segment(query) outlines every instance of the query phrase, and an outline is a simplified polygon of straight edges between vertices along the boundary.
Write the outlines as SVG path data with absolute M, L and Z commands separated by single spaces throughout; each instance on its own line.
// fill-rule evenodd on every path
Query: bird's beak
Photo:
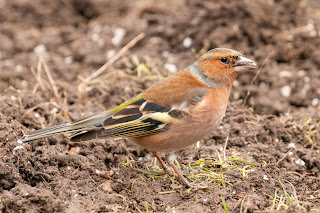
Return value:
M 257 68 L 257 66 L 256 62 L 250 59 L 240 56 L 240 58 L 235 62 L 234 66 L 234 70 L 237 72 L 242 72 L 251 70 Z

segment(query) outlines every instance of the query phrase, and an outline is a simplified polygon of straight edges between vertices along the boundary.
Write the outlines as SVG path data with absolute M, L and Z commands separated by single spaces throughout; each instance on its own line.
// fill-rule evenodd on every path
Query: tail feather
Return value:
M 84 129 L 88 129 L 88 127 L 76 127 L 70 126 L 66 124 L 61 124 L 63 125 L 59 125 L 42 129 L 34 131 L 30 133 L 25 135 L 18 140 L 18 143 L 24 143 L 39 139 L 61 134 L 75 132 L 80 131 Z
M 59 125 L 46 128 L 38 130 L 36 130 L 25 135 L 18 140 L 18 143 L 24 143 L 39 139 L 62 134 L 66 133 L 70 133 L 84 131 L 89 131 L 94 130 L 100 128 L 104 120 L 109 117 L 108 111 L 103 113 L 97 114 L 92 116 L 69 123 Z

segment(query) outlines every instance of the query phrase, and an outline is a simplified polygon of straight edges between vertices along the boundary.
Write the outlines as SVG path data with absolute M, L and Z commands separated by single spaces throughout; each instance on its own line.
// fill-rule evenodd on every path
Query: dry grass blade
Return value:
M 34 88 L 32 93 L 35 94 L 39 86 L 47 100 L 50 100 L 50 94 L 49 94 L 46 92 L 48 89 L 43 82 L 43 79 L 41 77 L 41 66 L 39 67 L 38 65 L 37 72 L 31 67 L 31 71 L 37 82 L 37 83 Z M 40 76 L 39 74 L 40 72 Z
M 290 149 L 282 158 L 277 161 L 276 165 L 277 165 L 287 157 L 289 153 L 294 149 L 292 148 L 290 148 Z
M 38 54 L 40 62 L 41 62 L 42 66 L 43 66 L 47 76 L 52 88 L 54 95 L 59 103 L 60 103 L 61 99 L 60 94 L 59 96 L 58 90 L 56 86 L 55 82 L 51 74 L 50 70 L 43 57 L 41 54 Z

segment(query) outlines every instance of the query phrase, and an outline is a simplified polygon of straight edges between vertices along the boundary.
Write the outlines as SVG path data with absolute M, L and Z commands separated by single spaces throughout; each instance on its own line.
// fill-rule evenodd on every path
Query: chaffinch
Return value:
M 225 114 L 230 93 L 232 86 L 234 80 L 240 72 L 246 71 L 256 68 L 256 62 L 244 57 L 238 52 L 234 50 L 222 48 L 218 48 L 209 51 L 188 67 L 164 79 L 147 89 L 143 92 L 113 109 L 75 121 L 68 123 L 34 131 L 25 135 L 17 141 L 23 143 L 46 137 L 67 133 L 76 133 L 71 136 L 71 141 L 80 142 L 99 138 L 116 137 L 127 138 L 139 146 L 147 149 L 152 152 L 166 172 L 168 168 L 159 155 L 159 153 L 164 153 L 166 161 L 178 175 L 183 184 L 190 186 L 190 184 L 184 177 L 177 168 L 174 163 L 175 159 L 173 152 L 186 147 L 198 141 L 212 132 L 218 126 Z

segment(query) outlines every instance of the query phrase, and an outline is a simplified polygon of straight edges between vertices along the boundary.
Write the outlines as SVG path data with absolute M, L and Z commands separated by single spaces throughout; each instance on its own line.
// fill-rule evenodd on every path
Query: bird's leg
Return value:
M 181 173 L 175 165 L 174 162 L 176 159 L 176 155 L 175 157 L 174 153 L 170 153 L 165 155 L 166 161 L 173 169 L 174 171 L 178 176 L 184 185 L 190 187 L 190 188 L 194 188 L 191 183 L 187 180 L 186 179 Z
M 170 174 L 171 170 L 169 168 L 163 161 L 157 152 L 153 152 L 151 153 L 155 156 L 153 157 L 156 157 L 159 162 L 165 173 Z

